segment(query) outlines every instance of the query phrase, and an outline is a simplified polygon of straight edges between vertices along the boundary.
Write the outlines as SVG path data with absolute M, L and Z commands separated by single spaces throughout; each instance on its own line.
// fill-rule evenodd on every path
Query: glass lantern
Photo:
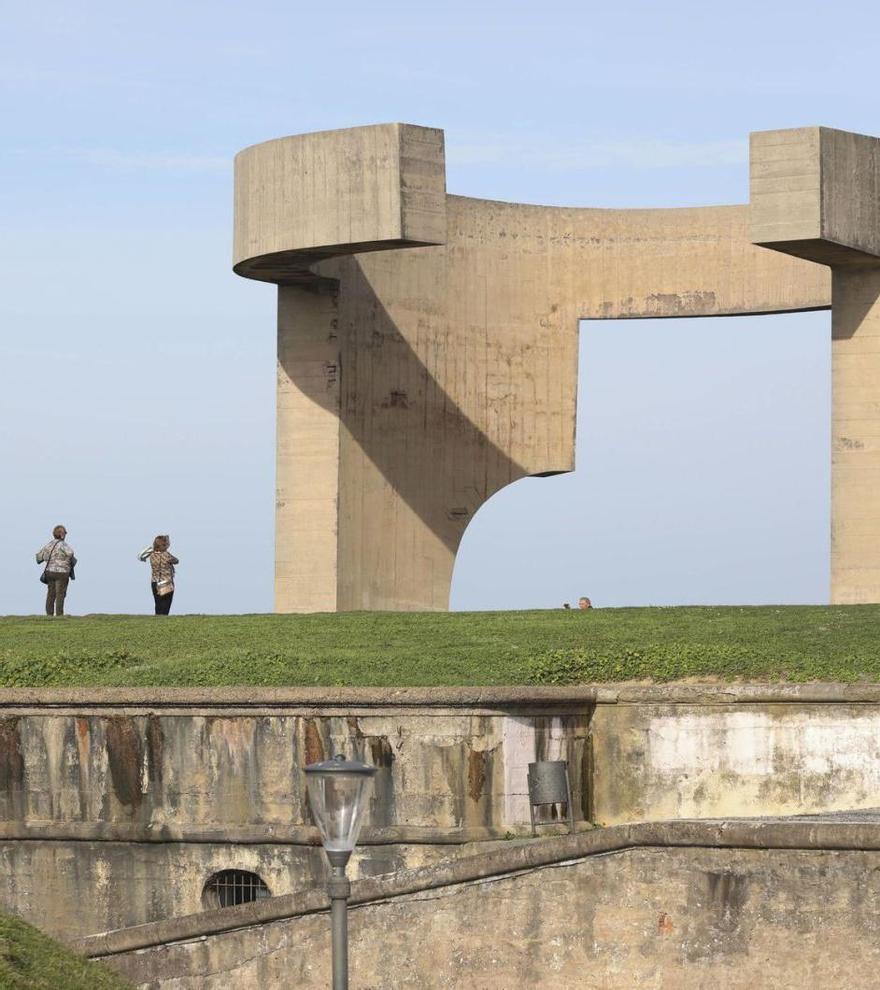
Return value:
M 340 754 L 329 760 L 304 767 L 312 812 L 321 835 L 323 846 L 328 853 L 351 853 L 356 844 L 368 798 L 370 785 L 377 768 L 357 761 L 348 761 Z

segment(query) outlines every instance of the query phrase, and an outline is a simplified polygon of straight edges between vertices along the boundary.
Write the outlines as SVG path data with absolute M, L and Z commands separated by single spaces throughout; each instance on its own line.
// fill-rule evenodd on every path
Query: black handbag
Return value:
M 39 578 L 40 582 L 44 584 L 49 584 L 49 579 L 47 574 L 49 563 L 50 563 L 55 549 L 60 541 L 56 540 L 47 558 L 44 569 Z

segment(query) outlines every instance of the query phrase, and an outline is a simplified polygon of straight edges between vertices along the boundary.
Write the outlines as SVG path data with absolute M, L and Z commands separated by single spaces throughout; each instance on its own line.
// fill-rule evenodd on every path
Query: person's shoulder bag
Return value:
M 47 571 L 56 547 L 60 541 L 56 540 L 52 547 L 46 560 L 44 568 L 39 580 L 44 584 L 48 584 L 49 582 Z

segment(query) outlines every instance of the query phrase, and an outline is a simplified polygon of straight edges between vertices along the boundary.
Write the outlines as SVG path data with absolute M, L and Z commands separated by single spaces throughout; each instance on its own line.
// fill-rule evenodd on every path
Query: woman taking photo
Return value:
M 138 556 L 141 561 L 149 560 L 151 567 L 151 587 L 153 595 L 156 615 L 169 615 L 174 592 L 175 565 L 179 563 L 178 559 L 169 553 L 170 539 L 169 535 L 157 535 L 154 540 L 152 546 L 144 549 Z

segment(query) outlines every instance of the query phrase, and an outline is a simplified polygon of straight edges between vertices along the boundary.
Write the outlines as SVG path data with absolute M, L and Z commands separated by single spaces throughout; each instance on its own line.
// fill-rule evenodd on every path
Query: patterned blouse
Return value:
M 47 562 L 46 570 L 50 573 L 69 574 L 72 563 L 75 559 L 73 550 L 64 540 L 53 540 L 48 543 L 36 554 L 37 563 Z
M 178 559 L 167 551 L 155 551 L 147 547 L 138 557 L 143 561 L 149 560 L 151 567 L 151 581 L 155 583 L 174 579 L 174 565 L 180 563 Z

